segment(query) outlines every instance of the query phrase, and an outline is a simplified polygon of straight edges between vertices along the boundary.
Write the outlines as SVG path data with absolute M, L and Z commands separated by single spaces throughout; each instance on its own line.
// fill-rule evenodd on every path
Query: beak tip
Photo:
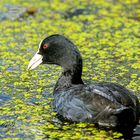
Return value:
M 40 55 L 36 53 L 32 59 L 31 59 L 27 68 L 28 71 L 34 69 L 40 64 L 42 63 L 42 55 Z

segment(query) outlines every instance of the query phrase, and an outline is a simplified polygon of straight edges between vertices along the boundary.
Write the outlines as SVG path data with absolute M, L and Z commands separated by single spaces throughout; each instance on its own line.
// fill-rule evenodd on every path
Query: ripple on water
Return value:
M 2 105 L 7 101 L 11 100 L 11 97 L 8 96 L 3 94 L 0 94 L 0 105 Z

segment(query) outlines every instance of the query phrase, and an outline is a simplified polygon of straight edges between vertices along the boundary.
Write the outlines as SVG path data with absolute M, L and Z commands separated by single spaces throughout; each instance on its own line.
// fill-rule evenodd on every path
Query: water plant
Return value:
M 78 47 L 84 59 L 83 78 L 87 82 L 94 80 L 95 82 L 102 81 L 115 82 L 125 86 L 129 89 L 133 91 L 139 96 L 140 90 L 140 49 L 139 45 L 140 39 L 140 19 L 139 15 L 140 11 L 139 6 L 139 0 L 128 0 L 124 1 L 118 0 L 104 0 L 92 1 L 78 0 L 79 1 L 69 0 L 65 1 L 57 0 L 46 1 L 40 0 L 18 0 L 20 1 L 12 0 L 1 0 L 0 11 L 6 11 L 5 5 L 8 4 L 15 5 L 19 5 L 25 8 L 34 7 L 38 10 L 34 15 L 29 15 L 26 12 L 21 19 L 17 19 L 12 21 L 7 19 L 0 20 L 0 90 L 0 95 L 5 95 L 9 99 L 1 103 L 0 110 L 0 138 L 10 139 L 14 138 L 21 139 L 57 139 L 95 139 L 112 140 L 121 136 L 121 134 L 115 132 L 96 129 L 93 124 L 86 124 L 82 123 L 69 125 L 67 123 L 63 125 L 57 119 L 56 114 L 52 111 L 51 104 L 53 99 L 51 94 L 56 81 L 61 70 L 60 67 L 52 66 L 48 66 L 45 68 L 42 66 L 34 71 L 30 72 L 26 71 L 29 60 L 38 47 L 40 40 L 47 36 L 56 33 L 62 34 L 70 38 Z

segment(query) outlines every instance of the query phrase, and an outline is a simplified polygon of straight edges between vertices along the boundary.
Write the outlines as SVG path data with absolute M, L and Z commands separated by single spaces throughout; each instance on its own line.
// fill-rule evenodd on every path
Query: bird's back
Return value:
M 115 127 L 121 123 L 125 124 L 131 122 L 131 123 L 135 123 L 138 121 L 139 115 L 139 104 L 138 100 L 134 94 L 123 87 L 117 84 L 111 83 L 96 83 L 98 84 L 90 85 L 74 85 L 71 87 L 62 91 L 54 93 L 54 106 L 57 112 L 65 118 L 69 120 L 75 121 L 80 122 L 78 121 L 86 122 L 90 122 L 97 123 L 97 124 L 110 127 L 111 126 Z M 128 117 L 129 118 L 129 122 L 124 118 Z M 127 122 L 125 123 L 124 122 L 125 120 Z

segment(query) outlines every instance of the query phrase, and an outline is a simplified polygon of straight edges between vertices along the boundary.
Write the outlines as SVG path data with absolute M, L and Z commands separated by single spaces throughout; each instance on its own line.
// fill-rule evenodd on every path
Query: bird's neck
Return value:
M 66 68 L 68 69 L 64 68 L 64 69 L 56 84 L 54 91 L 54 92 L 63 90 L 67 89 L 73 85 L 82 84 L 84 84 L 81 78 L 82 74 L 82 62 L 77 64 L 71 68 Z

